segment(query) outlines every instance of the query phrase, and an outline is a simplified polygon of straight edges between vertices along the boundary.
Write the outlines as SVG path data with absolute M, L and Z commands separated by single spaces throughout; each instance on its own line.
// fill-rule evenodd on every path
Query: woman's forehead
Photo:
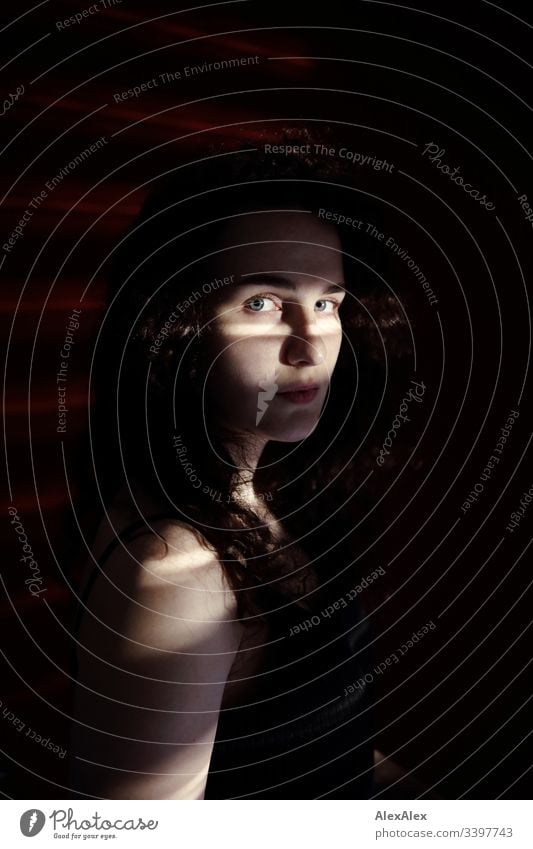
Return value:
M 237 277 L 246 274 L 275 272 L 305 275 L 342 277 L 342 254 L 340 240 L 335 228 L 317 219 L 314 215 L 302 210 L 292 211 L 247 213 L 225 223 L 210 247 L 214 252 L 207 263 L 213 272 L 231 274 Z
M 232 216 L 219 226 L 214 240 L 221 244 L 235 243 L 237 241 L 261 236 L 274 239 L 281 238 L 304 238 L 320 241 L 326 244 L 336 245 L 339 239 L 336 229 L 332 225 L 317 218 L 312 210 L 302 208 L 292 209 L 273 209 L 248 210 Z

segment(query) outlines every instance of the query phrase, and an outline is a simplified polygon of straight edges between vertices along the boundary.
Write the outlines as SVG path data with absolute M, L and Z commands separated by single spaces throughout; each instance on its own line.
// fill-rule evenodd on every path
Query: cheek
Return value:
M 225 340 L 214 357 L 205 387 L 206 412 L 222 422 L 253 428 L 256 421 L 259 393 L 266 388 L 265 384 L 274 386 L 277 363 L 277 353 L 274 345 L 267 340 L 251 339 Z
M 340 326 L 337 332 L 328 335 L 326 345 L 328 365 L 329 365 L 330 369 L 333 369 L 337 361 L 342 343 L 342 329 Z
M 220 379 L 232 385 L 234 391 L 240 392 L 244 390 L 255 392 L 259 389 L 259 382 L 269 377 L 273 377 L 278 357 L 279 341 L 262 337 L 250 337 L 246 338 L 221 340 L 217 346 L 217 352 L 212 359 L 211 373 L 213 381 Z

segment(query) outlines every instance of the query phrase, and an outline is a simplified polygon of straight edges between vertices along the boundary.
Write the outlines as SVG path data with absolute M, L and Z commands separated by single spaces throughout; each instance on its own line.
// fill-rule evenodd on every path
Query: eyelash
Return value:
M 277 296 L 272 293 L 263 293 L 257 294 L 245 301 L 244 306 L 246 307 L 255 300 L 268 299 L 275 301 L 277 301 Z M 334 312 L 339 308 L 341 304 L 334 299 L 322 298 L 317 301 L 323 301 L 328 302 L 333 304 L 335 308 Z M 264 312 L 269 312 L 271 311 L 255 310 L 249 310 L 249 312 L 254 313 L 260 314 Z M 325 312 L 321 310 L 320 312 Z

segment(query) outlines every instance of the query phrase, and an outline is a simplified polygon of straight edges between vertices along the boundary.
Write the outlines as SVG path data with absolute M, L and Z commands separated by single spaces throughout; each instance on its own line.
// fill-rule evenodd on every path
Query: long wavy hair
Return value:
M 240 474 L 213 421 L 205 428 L 200 394 L 209 364 L 210 321 L 216 289 L 191 299 L 191 292 L 202 291 L 204 262 L 222 223 L 230 217 L 256 210 L 302 208 L 319 217 L 319 209 L 381 225 L 382 214 L 368 193 L 360 190 L 338 161 L 294 153 L 272 154 L 248 147 L 234 150 L 212 149 L 199 161 L 180 166 L 154 183 L 136 220 L 113 253 L 106 308 L 95 347 L 92 375 L 97 401 L 90 418 L 90 473 L 84 489 L 85 504 L 107 509 L 118 489 L 133 478 L 161 507 L 160 514 L 186 523 L 216 550 L 229 583 L 236 594 L 241 619 L 263 616 L 280 597 L 294 598 L 286 548 L 280 550 L 260 516 L 232 497 Z M 389 386 L 405 385 L 399 374 L 410 366 L 411 338 L 404 307 L 389 289 L 386 277 L 387 261 L 377 242 L 350 225 L 338 224 L 348 293 L 340 310 L 344 338 L 320 421 L 311 435 L 297 443 L 269 442 L 263 451 L 253 486 L 308 557 L 320 584 L 308 599 L 318 605 L 333 591 L 337 595 L 361 574 L 360 554 L 373 529 L 366 515 L 374 497 L 369 474 L 398 396 Z M 295 136 L 285 132 L 277 144 L 295 144 Z M 310 133 L 299 131 L 296 142 L 309 141 Z

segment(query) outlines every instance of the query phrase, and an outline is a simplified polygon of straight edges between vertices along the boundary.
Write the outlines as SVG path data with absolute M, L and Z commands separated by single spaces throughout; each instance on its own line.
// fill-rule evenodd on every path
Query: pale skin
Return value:
M 89 796 L 122 799 L 203 799 L 220 707 L 238 703 L 247 686 L 238 682 L 260 664 L 262 631 L 253 643 L 237 616 L 236 600 L 213 549 L 202 546 L 184 522 L 158 522 L 153 528 L 168 542 L 168 554 L 155 534 L 142 536 L 114 550 L 92 592 L 89 607 L 96 618 L 84 616 L 79 639 L 88 651 L 79 651 L 79 679 L 89 690 L 77 688 L 76 718 L 97 731 L 76 732 L 76 788 Z M 223 427 L 228 448 L 244 479 L 233 495 L 254 509 L 281 540 L 285 531 L 255 494 L 253 478 L 268 440 L 292 442 L 305 439 L 317 426 L 343 338 L 339 307 L 346 296 L 339 239 L 335 229 L 302 210 L 241 216 L 224 226 L 205 268 L 215 277 L 233 276 L 235 283 L 216 295 L 211 316 L 214 329 L 210 353 L 212 368 L 203 388 L 207 423 Z M 142 492 L 122 491 L 100 527 L 92 549 L 96 557 L 120 529 L 154 507 Z M 274 396 L 257 425 L 258 393 L 266 381 L 276 383 L 280 390 L 298 383 L 316 382 L 320 389 L 312 402 L 302 407 Z M 375 751 L 376 777 L 389 783 L 401 778 L 403 770 Z M 245 452 L 238 452 L 230 437 L 235 433 L 246 436 Z M 258 651 L 242 651 L 253 644 Z

